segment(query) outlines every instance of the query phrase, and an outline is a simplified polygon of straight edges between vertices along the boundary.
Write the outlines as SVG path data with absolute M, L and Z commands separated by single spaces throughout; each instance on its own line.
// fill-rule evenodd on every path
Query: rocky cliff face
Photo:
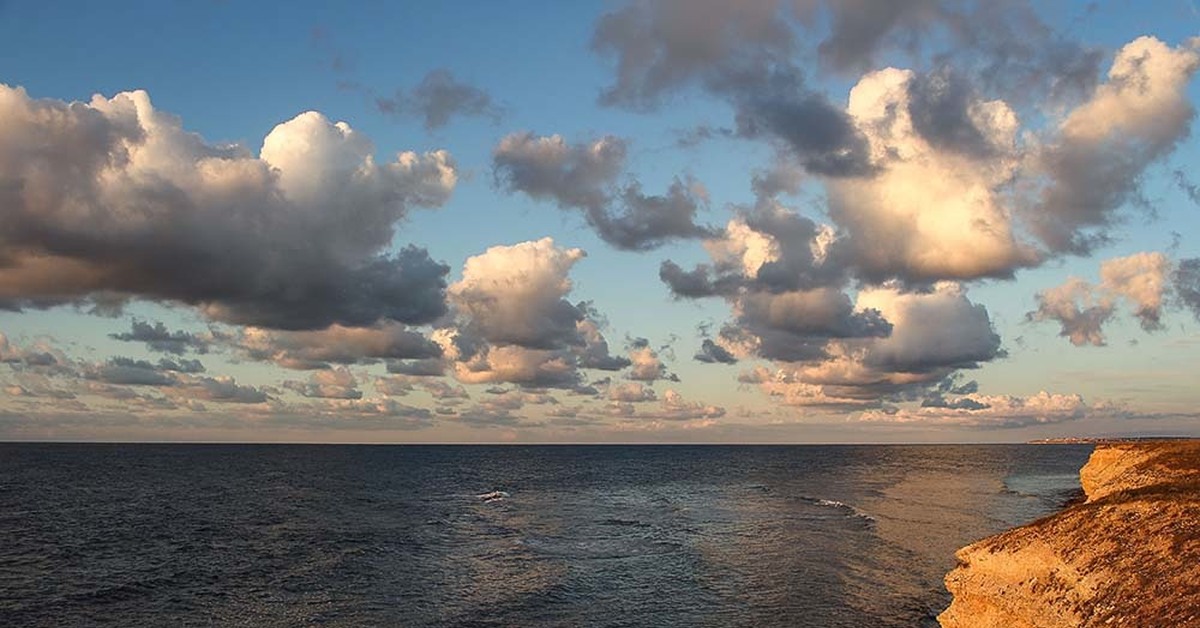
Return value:
M 945 583 L 955 599 L 938 618 L 944 628 L 1049 628 L 1091 626 L 1150 627 L 1200 627 L 1200 441 L 1167 441 L 1098 445 L 1080 474 L 1087 500 L 1041 520 L 974 543 L 956 553 L 959 565 L 946 576 Z

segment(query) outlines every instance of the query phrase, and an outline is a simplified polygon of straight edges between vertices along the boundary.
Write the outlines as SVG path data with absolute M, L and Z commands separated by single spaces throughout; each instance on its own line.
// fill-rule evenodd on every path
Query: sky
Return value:
M 1079 2 L 912 0 L 686 0 L 543 3 L 142 2 L 58 3 L 8 0 L 0 9 L 0 440 L 454 443 L 642 443 L 1017 442 L 1041 438 L 1200 434 L 1200 175 L 1193 127 L 1200 90 L 1200 8 L 1190 0 Z

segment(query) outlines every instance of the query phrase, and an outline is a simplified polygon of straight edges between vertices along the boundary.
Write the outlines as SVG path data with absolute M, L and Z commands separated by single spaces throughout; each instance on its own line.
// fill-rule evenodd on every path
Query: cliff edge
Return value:
M 953 603 L 937 618 L 944 628 L 1049 628 L 1091 626 L 1150 627 L 1200 627 L 1200 441 L 1161 441 L 1099 444 L 1079 474 L 1087 500 L 1032 523 L 976 542 L 957 552 L 958 566 L 945 577 L 946 588 L 953 594 Z

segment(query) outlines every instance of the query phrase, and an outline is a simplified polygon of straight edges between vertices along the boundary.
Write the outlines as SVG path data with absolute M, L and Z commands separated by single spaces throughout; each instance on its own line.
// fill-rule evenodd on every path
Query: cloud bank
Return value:
M 256 158 L 241 146 L 216 146 L 185 130 L 178 119 L 154 108 L 146 92 L 124 92 L 109 99 L 98 95 L 86 103 L 31 99 L 22 88 L 0 88 L 0 204 L 6 208 L 0 238 L 6 263 L 0 269 L 0 303 L 9 308 L 41 307 L 109 296 L 194 305 L 216 321 L 284 329 L 315 329 L 333 324 L 370 325 L 382 319 L 414 324 L 427 323 L 443 315 L 446 266 L 432 260 L 424 248 L 410 247 L 387 254 L 396 223 L 414 206 L 435 207 L 447 201 L 458 177 L 448 152 L 400 153 L 390 163 L 375 163 L 371 141 L 342 122 L 335 123 L 315 112 L 304 113 L 272 129 Z

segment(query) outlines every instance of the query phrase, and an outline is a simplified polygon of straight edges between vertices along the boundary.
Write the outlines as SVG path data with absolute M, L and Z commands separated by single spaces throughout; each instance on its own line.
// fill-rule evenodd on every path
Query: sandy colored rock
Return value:
M 1046 628 L 1091 626 L 1150 627 L 1200 627 L 1200 440 L 1099 444 L 1079 476 L 1088 500 L 1030 524 L 985 539 L 956 552 L 959 565 L 946 576 L 945 583 L 955 599 L 938 618 L 944 628 Z

